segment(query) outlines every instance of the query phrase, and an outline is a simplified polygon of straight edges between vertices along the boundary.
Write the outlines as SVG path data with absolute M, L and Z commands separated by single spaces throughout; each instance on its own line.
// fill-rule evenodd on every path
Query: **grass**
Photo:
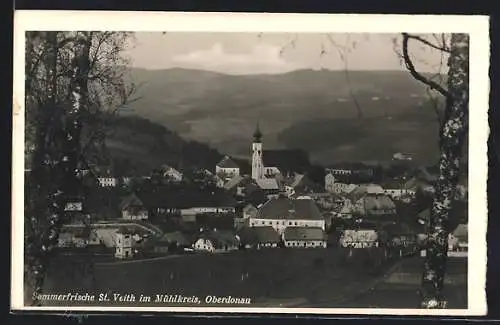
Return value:
M 186 296 L 196 295 L 202 298 L 207 295 L 242 297 L 250 297 L 256 302 L 264 303 L 268 300 L 279 299 L 304 299 L 312 303 L 329 300 L 334 294 L 341 295 L 342 289 L 352 290 L 352 284 L 371 280 L 380 275 L 381 270 L 374 267 L 374 261 L 381 257 L 378 251 L 355 250 L 354 258 L 348 259 L 344 249 L 271 249 L 258 251 L 237 251 L 229 253 L 212 255 L 206 254 L 184 255 L 168 259 L 156 260 L 140 263 L 97 265 L 85 274 L 83 265 L 90 265 L 87 260 L 69 262 L 68 257 L 60 257 L 53 261 L 51 273 L 46 282 L 46 293 L 56 293 L 77 290 L 81 292 L 115 292 L 151 295 L 160 294 L 180 294 Z

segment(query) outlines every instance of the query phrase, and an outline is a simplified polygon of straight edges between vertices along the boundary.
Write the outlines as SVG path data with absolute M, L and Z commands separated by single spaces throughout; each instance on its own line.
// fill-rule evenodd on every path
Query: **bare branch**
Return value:
M 348 88 L 349 90 L 349 94 L 354 104 L 357 111 L 358 117 L 359 119 L 363 118 L 363 112 L 359 103 L 352 89 L 352 86 L 350 78 L 347 60 L 345 55 L 345 51 L 349 51 L 349 49 L 336 43 L 331 36 L 332 35 L 327 34 L 327 37 L 330 42 L 335 48 L 339 54 L 340 58 L 344 64 L 344 69 L 346 80 L 349 86 Z M 324 50 L 325 49 L 322 49 L 322 54 Z
M 406 33 L 402 33 L 403 39 L 403 56 L 404 62 L 407 68 L 413 77 L 417 80 L 427 85 L 432 89 L 437 91 L 445 97 L 449 97 L 449 92 L 437 83 L 427 78 L 426 78 L 416 71 L 415 67 L 409 55 L 408 50 L 408 43 L 410 38 L 410 35 Z
M 418 36 L 404 33 L 405 34 L 406 34 L 409 39 L 413 39 L 421 42 L 437 50 L 445 52 L 450 53 L 450 50 L 442 46 L 437 45 L 432 43 L 429 41 L 422 38 Z

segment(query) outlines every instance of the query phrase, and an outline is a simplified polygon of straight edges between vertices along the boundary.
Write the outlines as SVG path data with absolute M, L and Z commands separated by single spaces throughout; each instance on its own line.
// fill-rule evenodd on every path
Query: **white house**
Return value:
M 331 173 L 327 173 L 325 176 L 325 190 L 332 193 L 336 193 L 334 191 L 334 184 L 336 184 L 336 180 L 335 176 Z
M 99 177 L 97 178 L 98 182 L 101 187 L 116 187 L 118 184 L 118 179 L 115 177 L 107 176 L 105 177 Z
M 219 175 L 223 175 L 227 178 L 231 178 L 235 176 L 240 174 L 240 169 L 238 165 L 228 156 L 226 155 L 220 162 L 216 164 L 216 174 Z
M 315 202 L 310 199 L 292 199 L 284 197 L 280 197 L 271 199 L 262 205 L 255 216 L 249 218 L 249 223 L 250 227 L 268 226 L 272 226 L 278 233 L 282 234 L 287 227 L 313 227 L 325 230 L 325 220 L 322 216 Z
M 214 253 L 231 251 L 239 249 L 239 240 L 237 236 L 233 233 L 229 231 L 214 230 L 203 234 L 197 239 L 193 245 L 193 248 L 197 251 Z
M 121 259 L 125 259 L 133 257 L 133 233 L 125 229 L 119 229 L 115 235 L 116 244 L 115 257 Z
M 411 189 L 399 188 L 384 188 L 384 193 L 394 199 L 398 199 L 406 196 L 413 197 L 416 195 L 416 191 Z
M 121 214 L 123 219 L 130 220 L 144 220 L 148 219 L 148 211 L 141 200 L 135 194 L 131 194 L 123 199 L 120 205 Z
M 360 215 L 367 216 L 374 216 L 378 215 L 381 216 L 386 216 L 390 215 L 392 216 L 396 215 L 396 207 L 394 201 L 388 196 L 384 194 L 367 194 L 362 197 L 358 199 L 354 202 L 353 212 Z
M 174 182 L 181 182 L 183 178 L 183 174 L 175 168 L 165 165 L 161 167 L 163 168 L 162 169 L 163 174 L 162 176 Z
M 348 229 L 344 231 L 339 241 L 341 247 L 363 248 L 372 247 L 378 247 L 378 234 L 375 229 L 365 229 L 359 228 L 361 229 Z

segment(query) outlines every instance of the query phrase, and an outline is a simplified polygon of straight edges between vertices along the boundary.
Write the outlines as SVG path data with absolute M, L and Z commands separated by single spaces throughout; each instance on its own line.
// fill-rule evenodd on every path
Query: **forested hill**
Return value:
M 152 169 L 157 168 L 164 164 L 177 168 L 205 168 L 213 171 L 216 163 L 223 157 L 220 153 L 206 144 L 195 141 L 188 141 L 183 139 L 176 133 L 171 131 L 165 127 L 143 118 L 135 116 L 117 116 L 110 121 L 110 131 L 106 139 L 106 144 L 109 156 L 114 166 L 115 173 L 126 175 L 134 174 L 139 175 L 150 174 Z
M 252 135 L 258 120 L 264 136 L 264 147 L 270 149 L 304 149 L 308 151 L 312 160 L 323 165 L 344 161 L 391 161 L 394 153 L 403 152 L 412 155 L 414 161 L 424 164 L 434 164 L 439 157 L 438 144 L 438 129 L 433 102 L 429 101 L 425 85 L 416 80 L 406 71 L 350 71 L 346 77 L 346 71 L 312 70 L 299 70 L 287 73 L 267 75 L 229 75 L 207 71 L 176 68 L 160 70 L 131 69 L 131 78 L 140 86 L 136 95 L 142 98 L 127 107 L 127 114 L 143 117 L 165 126 L 187 139 L 191 139 L 206 143 L 222 152 L 246 157 L 250 154 Z M 361 111 L 363 118 L 358 118 Z

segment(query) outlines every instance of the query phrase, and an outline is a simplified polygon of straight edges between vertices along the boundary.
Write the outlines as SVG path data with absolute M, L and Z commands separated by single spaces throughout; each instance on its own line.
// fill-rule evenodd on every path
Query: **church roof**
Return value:
M 236 186 L 243 180 L 244 180 L 244 177 L 239 175 L 236 175 L 228 181 L 224 186 L 224 189 L 229 190 Z
M 255 181 L 259 187 L 260 188 L 264 190 L 275 190 L 279 189 L 279 186 L 275 178 L 263 178 L 261 179 L 256 179 Z
M 225 156 L 218 164 L 217 162 L 217 166 L 221 168 L 239 168 L 239 167 L 229 156 Z
M 282 172 L 302 172 L 306 170 L 310 165 L 308 154 L 304 151 L 299 149 L 281 149 L 279 150 L 263 150 L 263 162 L 265 167 L 274 167 L 278 168 Z
M 280 198 L 272 199 L 265 203 L 258 211 L 257 218 L 266 219 L 298 219 L 319 220 L 323 220 L 320 212 L 317 206 L 313 200 L 305 199 L 297 200 L 281 197 Z

